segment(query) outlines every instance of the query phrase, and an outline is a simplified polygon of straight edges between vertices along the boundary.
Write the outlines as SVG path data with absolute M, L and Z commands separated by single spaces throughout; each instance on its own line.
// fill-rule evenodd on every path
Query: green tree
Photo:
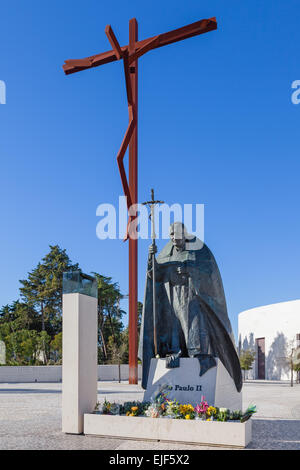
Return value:
M 11 303 L 13 304 L 3 306 L 0 310 L 0 333 L 1 331 L 1 326 L 5 324 L 9 324 L 12 330 L 21 329 L 26 329 L 30 330 L 39 328 L 39 321 L 37 313 L 35 309 L 25 303 L 21 302 L 18 300 Z
M 117 345 L 111 335 L 108 339 L 108 344 L 109 358 L 110 356 L 109 362 L 113 364 L 118 364 L 118 374 L 119 382 L 121 382 L 121 364 L 125 362 L 126 363 L 127 352 L 128 346 L 126 342 L 121 341 Z M 122 334 L 121 332 L 121 336 L 122 338 Z
M 28 332 L 34 332 L 39 323 L 36 312 L 29 306 L 17 300 L 10 305 L 6 305 L 0 309 L 0 339 L 6 343 L 7 341 L 10 346 L 15 352 L 14 356 L 17 356 L 18 345 L 22 340 L 19 332 L 25 332 L 30 336 Z
M 81 271 L 77 263 L 73 264 L 64 250 L 57 245 L 50 246 L 50 251 L 38 264 L 35 268 L 30 271 L 26 279 L 20 281 L 21 285 L 20 289 L 21 299 L 0 308 L 0 340 L 5 341 L 7 362 L 12 365 L 25 364 L 36 364 L 62 361 L 62 284 L 63 272 L 74 271 Z M 112 278 L 97 273 L 93 273 L 97 280 L 98 286 L 98 362 L 112 362 L 120 364 L 128 361 L 128 328 L 124 328 L 122 319 L 125 312 L 120 307 L 120 301 L 126 297 L 121 294 L 118 283 L 113 282 Z M 138 306 L 138 328 L 140 328 L 142 305 L 139 301 Z
M 24 280 L 19 280 L 22 286 L 20 290 L 22 301 L 29 307 L 35 309 L 39 317 L 42 331 L 46 331 L 52 336 L 59 332 L 61 328 L 62 300 L 62 284 L 63 272 L 80 270 L 78 264 L 73 264 L 66 253 L 66 250 L 62 249 L 57 245 L 53 246 L 50 245 L 50 251 L 34 269 L 28 273 L 28 278 Z
M 244 371 L 244 381 L 245 379 L 245 371 L 252 369 L 252 365 L 255 359 L 255 353 L 253 350 L 249 349 L 245 350 L 242 350 L 239 357 L 241 369 Z
M 14 302 L 10 305 L 8 304 L 3 306 L 0 310 L 0 325 L 5 323 L 10 322 L 15 320 L 17 316 L 16 313 L 16 305 L 18 301 L 15 302 Z
M 39 363 L 44 363 L 49 352 L 49 344 L 50 338 L 45 331 L 43 332 L 39 332 L 32 330 L 21 329 L 19 330 L 13 331 L 4 337 L 4 341 L 6 346 L 6 358 L 8 365 L 33 365 Z
M 99 362 L 106 362 L 111 359 L 112 351 L 108 346 L 109 336 L 116 347 L 119 347 L 121 343 L 121 333 L 123 329 L 122 317 L 125 312 L 120 307 L 120 301 L 122 298 L 118 283 L 112 282 L 112 278 L 93 272 L 92 274 L 96 277 L 98 285 L 98 340 L 99 350 L 98 358 Z
M 61 361 L 62 357 L 62 332 L 57 333 L 54 338 L 51 342 L 50 345 L 50 350 L 54 357 L 55 362 L 57 362 Z
M 50 358 L 50 346 L 51 338 L 49 334 L 45 331 L 41 331 L 38 336 L 38 340 L 39 360 L 40 360 L 45 364 L 47 363 Z
M 124 363 L 128 363 L 129 361 L 129 333 L 128 326 L 123 330 L 121 338 L 122 340 L 122 344 L 124 344 L 124 351 L 122 355 L 123 364 Z M 138 316 L 138 336 L 140 335 L 141 321 L 142 317 L 143 303 L 139 301 L 138 302 L 137 310 Z

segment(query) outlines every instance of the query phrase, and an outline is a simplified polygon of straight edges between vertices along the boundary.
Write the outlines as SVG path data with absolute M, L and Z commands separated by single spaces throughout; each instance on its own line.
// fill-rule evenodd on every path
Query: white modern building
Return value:
M 252 349 L 255 353 L 255 359 L 252 370 L 248 372 L 248 378 L 256 379 L 275 380 L 290 380 L 291 376 L 290 362 L 289 358 L 293 350 L 300 345 L 300 300 L 284 302 L 259 307 L 244 311 L 239 314 L 238 321 L 239 350 L 245 350 Z M 294 372 L 294 379 L 298 373 Z

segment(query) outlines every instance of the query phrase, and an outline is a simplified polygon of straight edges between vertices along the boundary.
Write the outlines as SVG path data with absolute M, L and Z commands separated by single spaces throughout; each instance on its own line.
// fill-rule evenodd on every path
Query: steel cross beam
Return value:
M 127 129 L 117 156 L 117 161 L 124 193 L 127 199 L 127 205 L 129 216 L 125 240 L 129 239 L 129 383 L 138 384 L 138 360 L 137 356 L 138 344 L 137 319 L 137 279 L 138 275 L 137 268 L 137 239 L 130 236 L 130 223 L 134 218 L 130 211 L 131 206 L 138 203 L 138 155 L 137 138 L 138 110 L 138 59 L 148 51 L 217 29 L 216 18 L 204 19 L 172 31 L 155 36 L 138 42 L 138 26 L 135 17 L 129 21 L 129 44 L 121 47 L 110 25 L 106 25 L 105 32 L 113 50 L 81 59 L 66 60 L 62 68 L 66 75 L 95 67 L 118 60 L 123 60 L 128 104 L 129 122 Z M 129 146 L 129 183 L 126 176 L 123 160 Z
M 213 18 L 201 20 L 183 27 L 151 38 L 136 42 L 136 50 L 137 58 L 149 50 L 164 46 L 182 40 L 217 29 L 216 17 Z M 77 59 L 65 60 L 63 67 L 65 73 L 69 74 L 115 61 L 121 59 L 122 53 L 129 50 L 129 45 L 115 48 L 113 45 L 113 50 L 109 51 L 82 59 Z M 111 30 L 111 26 L 107 26 L 105 31 Z M 136 21 L 135 19 L 130 21 Z

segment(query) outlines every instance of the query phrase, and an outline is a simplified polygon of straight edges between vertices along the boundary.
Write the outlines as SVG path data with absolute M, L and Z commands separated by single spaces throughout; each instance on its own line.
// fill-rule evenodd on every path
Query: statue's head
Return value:
M 174 222 L 170 227 L 169 232 L 171 240 L 174 246 L 178 248 L 184 248 L 187 234 L 186 228 L 182 222 Z

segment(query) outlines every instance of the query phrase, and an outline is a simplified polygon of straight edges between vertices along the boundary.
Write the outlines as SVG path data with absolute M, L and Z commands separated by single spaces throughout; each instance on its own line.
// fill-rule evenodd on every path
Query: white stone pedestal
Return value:
M 224 422 L 177 419 L 138 417 L 117 416 L 93 414 L 85 414 L 84 419 L 84 434 L 89 435 L 126 439 L 171 442 L 215 446 L 222 446 L 242 448 L 246 447 L 252 438 L 252 424 L 251 419 L 243 423 L 230 421 Z
M 97 399 L 97 299 L 83 294 L 75 293 L 63 294 L 63 353 L 62 376 L 62 431 L 68 433 L 81 434 L 83 431 L 83 417 L 84 413 L 90 413 L 94 410 Z
M 180 368 L 168 369 L 165 367 L 166 359 L 152 359 L 150 367 L 147 388 L 144 395 L 144 400 L 149 402 L 153 395 L 162 386 L 166 384 L 172 387 L 168 395 L 169 399 L 177 401 L 182 404 L 191 404 L 194 406 L 200 402 L 203 396 L 210 406 L 214 406 L 228 408 L 232 411 L 237 410 L 242 410 L 242 393 L 237 391 L 233 380 L 220 360 L 216 358 L 217 365 L 206 372 L 203 376 L 199 377 L 200 369 L 200 365 L 198 359 L 194 358 L 180 358 Z

